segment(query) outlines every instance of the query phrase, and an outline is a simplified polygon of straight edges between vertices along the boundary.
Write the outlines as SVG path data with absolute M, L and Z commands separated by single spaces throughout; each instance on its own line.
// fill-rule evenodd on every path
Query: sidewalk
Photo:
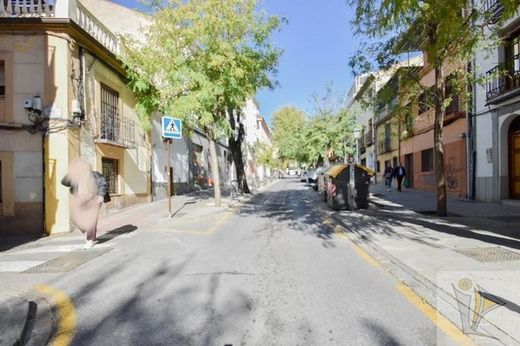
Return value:
M 520 345 L 520 208 L 513 206 L 474 202 L 459 198 L 449 199 L 448 206 L 449 217 L 437 218 L 434 213 L 436 202 L 434 194 L 410 189 L 388 192 L 382 185 L 371 185 L 371 205 L 369 209 L 352 212 L 342 212 L 334 215 L 350 232 L 351 239 L 366 248 L 378 261 L 467 334 L 471 334 L 478 344 L 487 345 L 503 344 L 508 345 Z

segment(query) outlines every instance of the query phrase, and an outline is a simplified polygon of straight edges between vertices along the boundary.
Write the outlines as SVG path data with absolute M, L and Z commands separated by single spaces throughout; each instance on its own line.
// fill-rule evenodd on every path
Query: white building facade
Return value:
M 474 64 L 476 77 L 484 76 L 488 78 L 485 85 L 474 84 L 473 113 L 469 120 L 468 132 L 469 136 L 468 140 L 469 160 L 469 195 L 480 201 L 502 203 L 507 201 L 520 199 L 520 71 L 520 16 L 508 21 L 501 29 L 503 42 L 499 48 L 492 51 L 479 51 L 475 56 Z M 487 8 L 497 19 L 501 14 L 501 3 L 497 0 L 484 2 Z

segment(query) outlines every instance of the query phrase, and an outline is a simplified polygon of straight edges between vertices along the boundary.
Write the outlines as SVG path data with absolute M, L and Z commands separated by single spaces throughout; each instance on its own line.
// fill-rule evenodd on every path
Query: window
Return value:
M 418 100 L 418 115 L 420 115 L 424 113 L 430 109 L 429 100 L 427 96 L 427 92 L 423 92 L 419 95 Z
M 101 126 L 100 131 L 101 139 L 118 142 L 120 138 L 120 123 L 118 107 L 119 103 L 119 95 L 117 92 L 101 83 Z
M 6 93 L 5 86 L 5 62 L 2 60 L 0 60 L 0 122 L 2 122 L 6 121 L 6 108 L 5 91 Z
M 102 158 L 102 173 L 105 177 L 109 185 L 109 194 L 118 194 L 118 178 L 119 174 L 118 169 L 118 160 L 114 159 L 106 158 Z
M 451 77 L 446 78 L 445 85 L 445 96 L 446 98 L 451 96 L 452 100 L 450 104 L 447 106 L 445 111 L 446 115 L 460 111 L 459 102 L 459 95 L 454 92 L 456 92 L 454 83 L 453 76 L 449 76 Z
M 381 161 L 377 161 L 376 164 L 376 171 L 379 173 L 381 171 L 380 162 Z
M 433 155 L 433 148 L 432 148 L 421 151 L 421 172 L 429 172 L 433 171 L 434 166 Z

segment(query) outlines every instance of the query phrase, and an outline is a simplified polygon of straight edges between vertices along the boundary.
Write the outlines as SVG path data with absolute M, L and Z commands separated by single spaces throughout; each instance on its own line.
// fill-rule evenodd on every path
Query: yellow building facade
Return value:
M 121 208 L 137 202 L 150 201 L 150 136 L 142 127 L 136 114 L 133 94 L 125 83 L 125 74 L 119 58 L 120 50 L 117 37 L 86 7 L 77 0 L 57 1 L 53 7 L 22 5 L 17 9 L 12 7 L 0 9 L 0 14 L 11 10 L 11 16 L 0 17 L 0 92 L 0 125 L 1 199 L 0 234 L 52 234 L 70 231 L 68 189 L 60 184 L 72 159 L 81 158 L 91 163 L 92 167 L 106 176 L 109 182 L 112 201 L 104 206 L 106 211 Z M 41 221 L 27 222 L 28 218 Z

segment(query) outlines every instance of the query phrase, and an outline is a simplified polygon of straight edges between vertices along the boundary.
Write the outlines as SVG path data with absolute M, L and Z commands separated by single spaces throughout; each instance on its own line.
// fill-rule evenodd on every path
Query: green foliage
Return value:
M 312 97 L 314 106 L 313 115 L 310 119 L 304 112 L 293 107 L 284 107 L 275 113 L 273 119 L 273 125 L 275 146 L 279 149 L 278 156 L 283 161 L 295 161 L 307 164 L 314 164 L 321 160 L 326 160 L 330 153 L 342 157 L 346 154 L 351 154 L 355 145 L 352 135 L 355 119 L 342 105 L 339 97 L 334 94 L 332 88 L 329 84 L 326 89 L 325 95 L 321 96 L 316 94 Z
M 303 111 L 291 106 L 285 106 L 275 112 L 272 119 L 274 143 L 278 150 L 278 157 L 283 161 L 306 161 L 304 150 L 302 150 L 302 144 L 304 132 L 307 120 L 307 116 Z
M 130 86 L 135 93 L 138 112 L 144 124 L 149 127 L 151 114 L 156 111 L 183 119 L 187 128 L 201 128 L 214 139 L 229 134 L 230 128 L 226 111 L 230 109 L 239 109 L 249 95 L 254 95 L 259 88 L 276 86 L 271 76 L 275 73 L 281 51 L 273 47 L 269 40 L 271 33 L 279 28 L 282 22 L 280 18 L 257 12 L 257 0 L 172 0 L 168 1 L 149 1 L 149 6 L 154 12 L 150 17 L 150 25 L 143 29 L 144 43 L 132 37 L 122 37 L 126 52 L 122 58 L 127 68 Z
M 257 164 L 261 165 L 266 167 L 273 168 L 277 167 L 279 163 L 277 159 L 274 154 L 274 151 L 272 147 L 268 146 L 264 143 L 257 141 L 253 147 L 253 151 Z

